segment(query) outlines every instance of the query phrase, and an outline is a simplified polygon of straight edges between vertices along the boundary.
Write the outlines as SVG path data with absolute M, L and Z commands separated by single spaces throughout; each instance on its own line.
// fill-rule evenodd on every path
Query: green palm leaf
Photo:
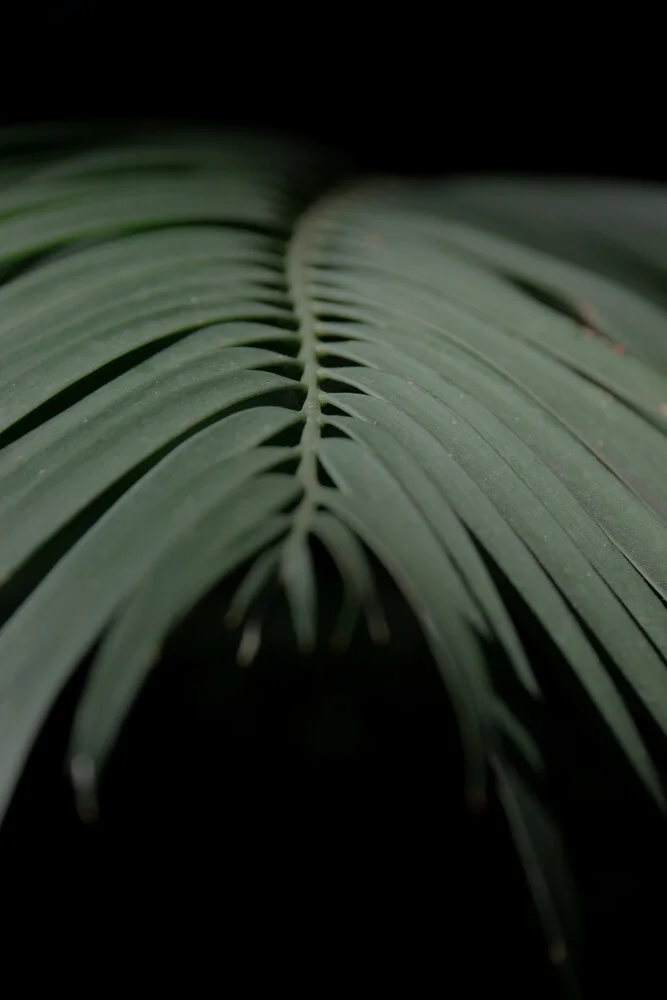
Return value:
M 227 610 L 228 624 L 244 626 L 238 661 L 248 664 L 261 642 L 262 597 L 276 584 L 285 589 L 297 644 L 307 652 L 319 641 L 314 537 L 330 552 L 344 588 L 333 642 L 344 650 L 363 612 L 375 641 L 389 641 L 371 566 L 374 557 L 392 574 L 419 619 L 458 715 L 470 805 L 484 805 L 490 766 L 557 961 L 563 958 L 562 914 L 552 872 L 557 829 L 509 758 L 516 753 L 539 783 L 540 743 L 493 681 L 485 653 L 490 639 L 501 647 L 526 699 L 539 703 L 541 690 L 487 562 L 495 563 L 556 643 L 591 710 L 612 734 L 655 802 L 665 807 L 664 785 L 615 672 L 667 733 L 667 355 L 664 242 L 653 222 L 667 213 L 663 194 L 558 185 L 349 181 L 331 156 L 273 139 L 170 134 L 104 142 L 79 133 L 33 128 L 0 136 L 0 267 L 0 578 L 11 612 L 0 632 L 0 812 L 6 810 L 32 745 L 59 691 L 90 649 L 101 639 L 72 728 L 70 768 L 83 813 L 95 811 L 98 778 L 135 698 L 172 628 L 211 587 L 240 567 L 246 573 Z M 12 587 L 24 569 L 68 530 L 71 541 L 17 604 Z

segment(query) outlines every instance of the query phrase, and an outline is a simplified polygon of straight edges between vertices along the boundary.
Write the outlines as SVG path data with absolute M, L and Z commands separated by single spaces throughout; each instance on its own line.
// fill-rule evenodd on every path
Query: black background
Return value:
M 620 23 L 580 11 L 570 18 L 543 11 L 532 13 L 468 4 L 434 7 L 417 3 L 400 10 L 384 5 L 343 4 L 325 5 L 190 2 L 173 5 L 147 0 L 42 0 L 4 5 L 2 16 L 3 58 L 1 64 L 4 120 L 151 116 L 279 128 L 344 147 L 366 168 L 407 172 L 505 171 L 597 174 L 651 180 L 665 180 L 664 103 L 660 53 L 650 49 L 655 25 L 627 18 Z
M 200 621 L 173 644 L 162 673 L 138 708 L 109 777 L 107 831 L 84 831 L 76 819 L 60 767 L 76 684 L 66 694 L 38 747 L 0 840 L 0 868 L 19 955 L 57 943 L 69 975 L 85 973 L 94 989 L 134 951 L 158 943 L 155 971 L 162 978 L 180 950 L 198 948 L 196 967 L 217 964 L 217 986 L 284 990 L 298 984 L 318 994 L 342 974 L 346 989 L 423 993 L 429 988 L 452 997 L 505 993 L 547 999 L 554 987 L 517 863 L 496 809 L 483 819 L 466 817 L 460 806 L 459 760 L 443 691 L 407 621 L 404 641 L 375 666 L 376 654 L 361 646 L 347 659 L 346 671 L 322 661 L 317 684 L 289 661 L 266 665 L 262 681 L 243 681 L 241 694 L 209 697 L 219 681 L 219 655 L 204 636 L 218 632 Z M 167 10 L 163 4 L 74 1 L 16 6 L 3 13 L 3 121 L 150 117 L 280 129 L 345 148 L 364 169 L 414 174 L 471 171 L 581 173 L 657 181 L 666 178 L 659 94 L 651 88 L 649 54 L 625 46 L 622 59 L 597 30 L 584 39 L 580 22 L 562 25 L 558 38 L 550 21 L 495 24 L 475 6 L 461 24 L 448 8 L 279 7 L 211 5 L 198 0 Z M 611 985 L 643 997 L 659 968 L 664 919 L 657 907 L 667 882 L 655 817 L 584 775 L 566 810 L 584 889 L 585 997 L 602 996 Z M 360 715 L 374 750 L 344 757 L 295 749 L 283 720 L 320 715 L 329 696 L 346 712 Z M 572 726 L 563 771 L 572 780 L 587 751 L 585 733 Z

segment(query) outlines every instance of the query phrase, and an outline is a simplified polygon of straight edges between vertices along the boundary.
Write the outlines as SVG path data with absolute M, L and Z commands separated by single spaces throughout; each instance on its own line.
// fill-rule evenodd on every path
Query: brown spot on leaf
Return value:
M 615 344 L 612 348 L 613 353 L 621 356 L 625 354 L 626 350 L 625 346 L 621 344 Z
M 659 411 L 662 415 L 667 417 L 667 402 L 662 402 L 658 404 L 658 409 Z
M 597 316 L 593 307 L 586 303 L 579 303 L 578 308 L 579 313 L 583 326 L 583 334 L 588 338 L 595 338 L 597 334 L 598 321 Z

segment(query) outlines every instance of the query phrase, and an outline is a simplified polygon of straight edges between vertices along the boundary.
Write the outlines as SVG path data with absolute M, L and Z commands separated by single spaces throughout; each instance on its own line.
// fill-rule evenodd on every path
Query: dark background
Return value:
M 493 170 L 583 173 L 661 180 L 666 176 L 662 57 L 651 49 L 655 25 L 630 19 L 600 18 L 580 10 L 571 18 L 543 8 L 524 13 L 472 4 L 444 5 L 407 4 L 403 9 L 357 3 L 326 5 L 190 2 L 172 5 L 149 0 L 39 0 L 5 5 L 1 14 L 3 116 L 6 120 L 154 116 L 286 129 L 345 148 L 366 168 L 414 173 Z
M 79 678 L 63 698 L 38 745 L 0 840 L 0 873 L 17 956 L 56 942 L 70 976 L 91 964 L 88 980 L 95 987 L 133 952 L 157 941 L 161 977 L 179 952 L 196 947 L 202 967 L 213 958 L 222 987 L 307 988 L 317 995 L 341 975 L 348 990 L 439 991 L 451 997 L 504 994 L 548 1000 L 555 988 L 518 864 L 496 804 L 487 817 L 469 817 L 461 806 L 460 761 L 447 701 L 409 615 L 397 602 L 392 617 L 401 640 L 381 654 L 359 641 L 342 664 L 320 656 L 315 671 L 280 652 L 260 660 L 256 672 L 221 676 L 220 663 L 229 650 L 221 639 L 215 603 L 207 603 L 172 641 L 161 670 L 135 711 L 108 775 L 102 828 L 85 830 L 76 818 L 61 764 Z M 3 121 L 156 118 L 283 129 L 345 149 L 365 169 L 415 174 L 472 171 L 581 173 L 656 181 L 665 179 L 663 120 L 649 77 L 651 57 L 643 48 L 634 54 L 641 72 L 634 72 L 625 46 L 621 68 L 600 31 L 584 39 L 579 20 L 554 38 L 552 23 L 522 23 L 513 50 L 482 9 L 470 8 L 470 24 L 455 22 L 450 9 L 385 9 L 210 5 L 199 0 L 168 10 L 163 4 L 74 0 L 12 7 L 1 16 Z M 588 738 L 585 720 L 564 718 L 556 684 L 549 730 L 554 740 L 555 793 L 581 891 L 582 967 L 586 998 L 602 996 L 610 986 L 643 998 L 661 971 L 665 875 L 660 824 Z M 558 663 L 544 638 L 529 630 L 525 640 L 545 669 Z

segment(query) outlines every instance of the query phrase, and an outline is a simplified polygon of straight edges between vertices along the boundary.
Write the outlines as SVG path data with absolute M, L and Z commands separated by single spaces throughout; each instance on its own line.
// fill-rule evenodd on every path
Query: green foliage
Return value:
M 510 583 L 559 649 L 579 697 L 618 744 L 651 798 L 664 809 L 666 790 L 628 695 L 667 733 L 667 349 L 665 280 L 667 198 L 658 192 L 573 183 L 357 180 L 330 155 L 272 138 L 173 133 L 101 137 L 31 128 L 1 136 L 0 213 L 0 575 L 5 622 L 0 633 L 0 810 L 6 810 L 37 734 L 62 687 L 91 649 L 97 648 L 72 728 L 69 766 L 82 815 L 95 815 L 98 779 L 132 705 L 170 632 L 214 585 L 240 568 L 247 572 L 227 611 L 228 623 L 242 627 L 238 660 L 247 666 L 260 646 L 263 610 L 277 582 L 287 596 L 296 644 L 307 653 L 324 637 L 344 651 L 362 613 L 376 642 L 390 641 L 374 581 L 375 559 L 392 575 L 419 621 L 459 719 L 469 806 L 483 809 L 492 772 L 557 963 L 567 967 L 557 827 L 541 800 L 542 750 L 518 703 L 540 704 L 541 688 L 491 567 Z M 343 601 L 333 637 L 320 636 L 313 537 L 330 552 L 343 584 Z M 520 699 L 502 695 L 488 663 L 489 642 L 500 646 Z

